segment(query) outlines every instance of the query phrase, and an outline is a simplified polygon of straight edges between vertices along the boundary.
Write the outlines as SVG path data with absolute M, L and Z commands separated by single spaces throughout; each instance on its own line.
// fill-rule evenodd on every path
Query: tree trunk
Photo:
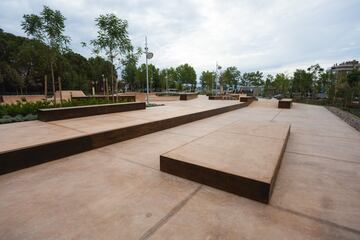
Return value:
M 112 98 L 112 102 L 114 102 L 114 79 L 113 64 L 113 57 L 111 52 L 111 88 Z
M 52 80 L 52 84 L 54 99 L 54 105 L 56 105 L 56 96 L 55 92 L 56 90 L 55 85 L 54 72 L 53 67 L 53 63 L 51 60 L 51 68 Z
M 62 106 L 62 89 L 61 82 L 61 78 L 62 77 L 58 76 L 58 80 L 59 90 L 60 102 L 60 106 Z
M 45 75 L 44 78 L 44 89 L 45 101 L 47 101 L 47 75 Z

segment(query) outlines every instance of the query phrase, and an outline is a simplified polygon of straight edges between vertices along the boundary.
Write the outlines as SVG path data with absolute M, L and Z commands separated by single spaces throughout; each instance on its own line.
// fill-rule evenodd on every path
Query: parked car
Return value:
M 325 93 L 318 93 L 317 95 L 316 93 L 316 98 L 319 99 L 328 99 L 328 95 Z
M 281 94 L 277 94 L 272 97 L 275 98 L 279 100 L 283 98 L 283 95 Z

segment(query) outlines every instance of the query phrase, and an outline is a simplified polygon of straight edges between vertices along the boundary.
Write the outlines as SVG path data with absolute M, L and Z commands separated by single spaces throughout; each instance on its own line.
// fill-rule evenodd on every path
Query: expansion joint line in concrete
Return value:
M 187 203 L 202 187 L 202 185 L 199 185 L 197 188 L 184 199 L 180 202 L 173 208 L 161 219 L 153 226 L 144 233 L 139 239 L 139 240 L 143 240 L 148 239 L 160 228 L 165 224 L 167 223 L 169 219 L 182 209 Z
M 334 161 L 338 161 L 350 163 L 356 164 L 360 164 L 360 162 L 359 162 L 348 160 L 341 159 L 328 157 L 319 155 L 303 153 L 296 152 L 290 151 L 285 150 L 287 151 L 284 152 L 298 155 L 308 156 L 312 157 L 328 159 Z
M 360 236 L 360 232 L 359 230 L 348 227 L 329 221 L 321 219 L 299 212 L 293 210 L 270 204 L 270 206 L 278 210 L 283 211 L 302 217 L 318 222 L 322 224 L 327 225 L 350 232 L 351 232 Z
M 104 151 L 103 151 L 100 149 L 95 149 L 92 151 L 97 151 L 103 154 L 107 154 L 113 157 L 114 157 L 119 160 L 124 161 L 129 163 L 138 165 L 139 166 L 145 167 L 149 169 L 153 170 L 157 172 L 159 172 L 159 169 L 154 168 L 147 165 L 143 164 L 140 163 L 127 158 L 122 157 L 124 156 L 119 157 L 118 155 Z
M 282 108 L 270 121 L 270 122 L 274 121 L 277 116 L 284 110 Z
M 360 139 L 359 138 L 345 137 L 336 136 L 328 135 L 311 134 L 302 132 L 301 131 L 292 129 L 292 133 L 295 134 L 305 136 L 311 136 L 315 137 L 330 138 L 341 139 L 355 141 L 360 141 Z
M 87 134 L 87 132 L 77 129 L 62 125 L 50 122 L 45 122 L 48 124 L 59 127 L 68 129 L 74 131 L 78 131 L 76 132 Z

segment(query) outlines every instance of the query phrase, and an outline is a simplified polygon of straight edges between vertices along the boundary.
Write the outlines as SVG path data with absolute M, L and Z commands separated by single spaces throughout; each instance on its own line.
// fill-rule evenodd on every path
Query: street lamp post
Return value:
M 149 103 L 149 85 L 148 68 L 148 59 L 151 59 L 153 57 L 153 53 L 149 52 L 148 50 L 147 41 L 147 37 L 145 37 L 145 48 L 146 64 L 146 76 L 147 88 L 146 101 L 148 105 Z

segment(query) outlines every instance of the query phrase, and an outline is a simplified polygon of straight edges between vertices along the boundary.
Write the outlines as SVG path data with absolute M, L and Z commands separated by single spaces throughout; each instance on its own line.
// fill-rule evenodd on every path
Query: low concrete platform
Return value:
M 185 101 L 194 99 L 198 97 L 198 93 L 184 93 L 180 94 L 180 99 L 181 101 Z
M 89 133 L 76 136 L 43 143 L 37 143 L 34 141 L 32 146 L 16 148 L 2 152 L 0 146 L 0 174 L 3 174 L 62 158 L 111 144 L 127 140 L 148 134 L 185 124 L 244 107 L 249 104 L 244 103 L 238 103 L 230 105 L 224 105 L 216 107 L 208 108 L 203 107 L 198 109 L 184 108 L 186 109 L 172 109 L 179 112 L 168 115 L 165 108 L 159 107 L 158 116 L 149 116 L 152 117 L 157 117 L 152 120 L 144 121 L 134 121 L 128 122 L 117 127 L 111 124 L 112 128 L 104 131 L 94 131 L 94 126 L 90 126 L 93 131 Z M 124 112 L 128 116 L 131 114 L 144 114 L 143 110 L 136 110 L 138 111 Z M 107 116 L 113 114 L 105 114 L 98 120 L 102 121 Z M 144 105 L 144 103 L 130 103 L 130 105 Z M 77 119 L 81 122 L 82 119 L 87 119 L 87 117 Z M 68 120 L 73 123 L 75 119 Z M 86 120 L 81 123 L 87 123 Z M 60 120 L 59 122 L 66 120 Z M 71 127 L 77 126 L 72 125 Z
M 290 125 L 283 123 L 264 123 L 238 122 L 229 125 L 214 132 L 199 138 L 185 145 L 175 149 L 160 156 L 160 170 L 178 176 L 201 183 L 248 198 L 265 203 L 269 202 L 286 145 L 290 130 Z
M 137 102 L 133 101 L 134 102 L 122 103 L 101 104 L 95 105 L 82 106 L 68 107 L 58 108 L 38 109 L 38 119 L 45 122 L 50 121 L 62 120 L 67 119 L 84 117 L 98 115 L 121 112 L 131 111 L 145 109 L 146 107 L 145 102 Z
M 239 99 L 240 97 L 240 102 L 251 102 L 257 99 L 253 96 L 240 96 Z
M 292 105 L 293 100 L 291 99 L 285 98 L 287 99 L 283 99 L 279 100 L 278 104 L 278 108 L 281 108 L 290 109 Z

